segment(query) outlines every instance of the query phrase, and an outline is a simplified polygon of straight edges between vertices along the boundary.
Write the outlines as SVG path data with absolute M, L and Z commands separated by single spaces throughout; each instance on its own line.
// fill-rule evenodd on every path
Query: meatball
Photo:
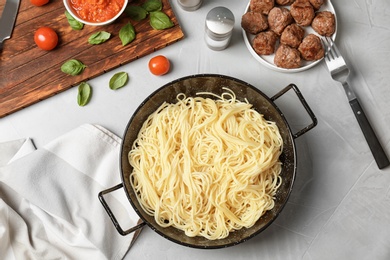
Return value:
M 317 35 L 313 34 L 309 34 L 304 38 L 302 42 L 299 46 L 298 49 L 303 59 L 310 61 L 318 60 L 324 57 L 324 49 L 320 39 Z
M 324 4 L 324 0 L 309 0 L 309 1 L 314 8 L 316 10 L 320 9 L 323 4 Z
M 249 8 L 250 6 L 251 11 L 258 12 L 262 13 L 267 15 L 271 9 L 275 6 L 275 1 L 273 0 L 251 0 Z
M 296 49 L 284 44 L 280 44 L 275 54 L 274 61 L 275 65 L 282 68 L 290 69 L 295 68 L 299 68 L 301 64 L 301 59 L 299 51 Z
M 296 24 L 292 24 L 288 26 L 287 26 L 281 35 L 280 42 L 294 48 L 298 48 L 305 34 L 305 32 L 303 28 Z
M 282 35 L 281 34 L 286 27 L 287 26 L 293 22 L 293 19 L 291 15 L 289 10 L 283 7 L 275 7 L 269 11 L 268 20 L 269 28 L 273 31 L 278 35 Z
M 252 46 L 256 53 L 260 55 L 269 55 L 274 53 L 277 40 L 278 40 L 278 36 L 272 31 L 265 31 L 267 32 L 262 32 L 256 35 L 256 36 L 253 40 Z
M 290 11 L 292 16 L 297 24 L 303 26 L 309 26 L 312 22 L 312 21 L 315 16 L 314 7 L 310 4 L 309 0 L 296 0 L 291 6 Z
M 267 18 L 264 14 L 256 12 L 249 11 L 242 16 L 241 23 L 241 27 L 247 32 L 253 34 L 257 34 L 262 31 L 268 29 L 268 23 Z
M 284 6 L 282 5 L 288 5 L 292 4 L 295 0 L 275 0 L 276 4 Z
M 335 18 L 334 14 L 328 11 L 324 11 L 322 12 L 318 12 L 314 19 L 313 18 L 312 27 L 318 34 L 322 36 L 326 36 L 330 37 L 335 31 L 336 27 L 335 22 Z

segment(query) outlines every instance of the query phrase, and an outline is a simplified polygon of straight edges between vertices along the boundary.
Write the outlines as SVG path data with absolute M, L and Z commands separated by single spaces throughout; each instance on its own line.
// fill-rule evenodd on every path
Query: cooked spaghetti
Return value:
M 187 97 L 183 94 L 178 94 L 176 104 L 164 103 L 145 121 L 128 155 L 133 171 L 130 176 L 130 181 L 141 205 L 147 214 L 154 216 L 155 221 L 163 227 L 171 226 L 184 231 L 188 237 L 201 236 L 211 240 L 225 238 L 232 231 L 253 226 L 264 213 L 274 207 L 274 200 L 276 192 L 281 183 L 281 163 L 279 159 L 283 147 L 283 141 L 275 123 L 264 119 L 263 115 L 254 110 L 250 103 L 237 100 L 234 92 L 226 89 L 220 97 L 210 93 L 200 93 L 195 97 Z M 206 95 L 212 95 L 215 99 L 200 97 Z

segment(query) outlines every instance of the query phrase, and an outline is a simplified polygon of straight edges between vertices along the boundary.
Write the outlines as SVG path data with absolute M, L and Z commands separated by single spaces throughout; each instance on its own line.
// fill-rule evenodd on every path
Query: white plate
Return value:
M 274 54 L 268 55 L 258 55 L 254 50 L 252 46 L 252 42 L 255 36 L 255 35 L 248 33 L 243 29 L 242 29 L 244 41 L 249 51 L 256 60 L 267 67 L 273 70 L 281 72 L 289 73 L 300 72 L 311 68 L 320 62 L 322 59 L 315 61 L 308 61 L 302 60 L 302 67 L 293 69 L 288 69 L 277 67 L 274 63 Z M 332 12 L 335 16 L 335 23 L 336 25 L 335 32 L 332 36 L 332 39 L 335 40 L 337 32 L 337 18 L 336 13 L 332 4 L 330 0 L 325 0 L 323 6 L 317 11 L 328 11 Z M 306 27 L 302 27 L 305 29 L 305 35 L 311 33 L 318 35 L 310 25 Z M 245 9 L 245 13 L 249 11 L 250 1 Z M 289 8 L 289 5 L 284 7 Z

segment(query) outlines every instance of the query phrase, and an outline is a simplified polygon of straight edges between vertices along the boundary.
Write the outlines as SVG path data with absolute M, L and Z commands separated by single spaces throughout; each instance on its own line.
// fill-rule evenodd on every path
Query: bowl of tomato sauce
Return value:
M 130 0 L 63 0 L 66 9 L 75 19 L 84 24 L 98 26 L 109 24 L 115 21 L 124 11 L 127 5 Z

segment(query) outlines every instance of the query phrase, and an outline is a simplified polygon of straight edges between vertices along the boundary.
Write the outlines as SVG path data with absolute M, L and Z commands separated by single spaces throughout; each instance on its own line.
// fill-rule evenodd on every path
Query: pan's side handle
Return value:
M 98 195 L 99 199 L 106 211 L 113 223 L 118 232 L 123 236 L 127 235 L 141 228 L 146 224 L 145 222 L 141 222 L 141 223 L 127 230 L 123 230 L 119 223 L 118 222 L 112 211 L 109 207 L 107 203 L 104 198 L 104 194 L 105 195 L 119 189 L 123 187 L 123 184 L 119 184 L 111 188 L 101 191 Z
M 302 135 L 310 130 L 316 126 L 318 122 L 316 117 L 306 101 L 298 88 L 295 84 L 289 84 L 288 86 L 283 89 L 271 98 L 272 101 L 274 101 L 283 95 L 291 89 L 293 89 L 301 103 L 310 117 L 312 121 L 309 125 L 298 131 L 298 132 L 292 135 L 294 139 Z

